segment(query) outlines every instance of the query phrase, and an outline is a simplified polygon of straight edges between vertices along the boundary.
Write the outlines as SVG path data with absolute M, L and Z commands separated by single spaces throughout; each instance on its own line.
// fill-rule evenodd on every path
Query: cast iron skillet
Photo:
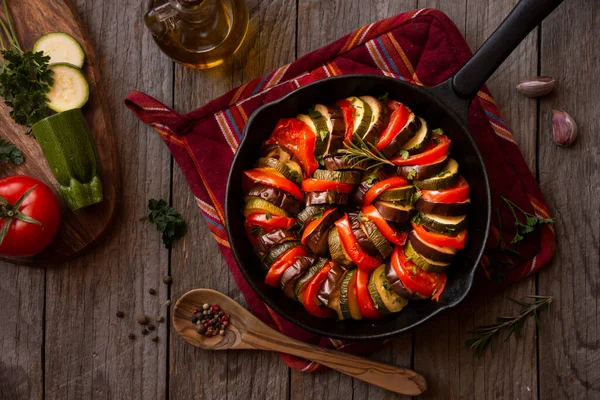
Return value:
M 465 298 L 472 285 L 473 277 L 487 240 L 491 217 L 491 197 L 487 173 L 480 153 L 468 129 L 467 110 L 477 91 L 531 30 L 541 22 L 563 0 L 522 0 L 500 26 L 469 61 L 454 76 L 436 87 L 419 87 L 394 78 L 370 75 L 349 75 L 321 80 L 298 89 L 284 97 L 257 109 L 249 119 L 244 131 L 244 138 L 238 149 L 229 174 L 225 205 L 227 231 L 231 248 L 245 278 L 266 304 L 289 321 L 316 334 L 345 340 L 382 339 L 397 335 L 417 326 L 443 310 L 455 306 Z M 349 96 L 370 95 L 378 96 L 387 92 L 391 98 L 407 104 L 418 115 L 425 118 L 433 128 L 441 127 L 450 138 L 453 157 L 459 162 L 461 172 L 470 184 L 472 205 L 469 215 L 469 238 L 466 248 L 458 254 L 448 272 L 448 285 L 439 302 L 427 301 L 411 303 L 401 312 L 377 321 L 351 321 L 337 322 L 332 319 L 319 319 L 308 314 L 300 304 L 287 298 L 279 288 L 273 288 L 263 284 L 264 272 L 254 254 L 244 228 L 242 180 L 242 171 L 252 168 L 259 155 L 259 150 L 274 128 L 279 118 L 292 117 L 307 110 L 315 102 L 326 104 Z

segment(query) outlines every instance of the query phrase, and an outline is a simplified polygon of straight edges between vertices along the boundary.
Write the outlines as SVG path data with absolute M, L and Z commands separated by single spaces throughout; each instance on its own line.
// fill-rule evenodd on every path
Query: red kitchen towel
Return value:
M 186 115 L 181 115 L 158 101 L 136 90 L 126 98 L 126 105 L 144 122 L 154 127 L 164 140 L 185 175 L 199 207 L 228 264 L 229 268 L 252 311 L 265 322 L 292 337 L 349 352 L 361 353 L 375 350 L 381 343 L 347 343 L 315 336 L 289 323 L 269 309 L 245 281 L 233 257 L 225 230 L 223 206 L 229 169 L 243 134 L 243 129 L 248 118 L 259 106 L 279 98 L 299 87 L 326 77 L 355 73 L 392 76 L 419 85 L 435 85 L 449 78 L 470 58 L 471 52 L 457 28 L 445 14 L 435 9 L 421 9 L 400 14 L 365 26 L 326 46 L 239 87 Z M 506 285 L 528 276 L 548 262 L 554 250 L 554 232 L 551 225 L 544 225 L 515 245 L 509 245 L 515 234 L 514 217 L 502 198 L 507 198 L 532 215 L 549 218 L 548 210 L 537 182 L 529 170 L 519 149 L 488 90 L 484 87 L 473 102 L 469 112 L 469 125 L 485 161 L 492 187 L 494 217 L 490 241 L 480 268 L 487 277 Z M 313 371 L 320 366 L 286 355 L 284 359 L 290 367 L 304 371 Z M 504 243 L 519 253 L 506 252 Z

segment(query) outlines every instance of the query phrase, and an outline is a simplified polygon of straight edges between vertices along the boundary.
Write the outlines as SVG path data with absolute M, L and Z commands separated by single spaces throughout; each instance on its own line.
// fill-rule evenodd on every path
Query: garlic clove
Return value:
M 560 110 L 552 110 L 552 131 L 554 142 L 558 145 L 564 147 L 570 146 L 575 140 L 578 134 L 578 128 L 575 121 L 567 112 Z
M 555 79 L 549 76 L 539 76 L 532 79 L 527 80 L 523 81 L 518 85 L 516 87 L 517 91 L 523 95 L 529 98 L 535 98 L 547 95 L 553 90 L 555 83 Z

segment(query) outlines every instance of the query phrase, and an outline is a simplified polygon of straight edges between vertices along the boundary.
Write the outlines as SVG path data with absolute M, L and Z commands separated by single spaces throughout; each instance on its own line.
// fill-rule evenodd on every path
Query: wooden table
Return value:
M 466 1 L 406 0 L 249 0 L 252 26 L 240 52 L 221 68 L 200 72 L 176 66 L 160 53 L 142 22 L 144 11 L 140 1 L 76 1 L 76 6 L 97 49 L 116 132 L 123 184 L 121 209 L 110 237 L 87 256 L 49 269 L 0 265 L 0 399 L 99 399 L 240 399 L 392 399 L 392 394 L 331 371 L 309 375 L 289 370 L 277 355 L 255 352 L 205 353 L 182 342 L 168 323 L 157 323 L 158 344 L 142 337 L 134 316 L 141 313 L 167 315 L 166 302 L 195 287 L 215 288 L 243 302 L 181 173 L 157 134 L 140 123 L 122 104 L 130 89 L 140 89 L 185 113 L 239 85 L 323 45 L 367 23 L 413 8 L 438 7 L 453 19 L 473 49 L 477 49 L 517 2 L 513 0 Z M 411 333 L 397 338 L 373 358 L 417 369 L 428 377 L 430 390 L 424 398 L 506 399 L 600 399 L 600 307 L 599 303 L 600 181 L 598 133 L 600 129 L 600 50 L 596 33 L 600 18 L 595 0 L 567 1 L 525 40 L 488 83 L 531 168 L 537 176 L 557 221 L 558 245 L 554 260 L 544 270 L 497 296 L 473 298 Z M 543 316 L 539 332 L 529 320 L 519 337 L 498 345 L 495 354 L 478 359 L 463 344 L 473 326 L 493 322 L 496 315 L 512 314 L 518 309 L 506 299 L 533 293 L 556 296 L 549 318 Z M 140 222 L 149 198 L 169 198 L 190 224 L 187 236 L 168 251 L 163 248 L 159 235 L 148 222 Z M 550 115 L 553 108 L 567 109 L 579 123 L 580 137 L 571 149 L 556 148 L 551 139 Z M 538 101 L 524 98 L 513 89 L 519 81 L 539 74 L 557 77 L 555 93 Z M 170 288 L 161 281 L 169 273 L 174 279 Z M 117 310 L 125 312 L 125 319 L 116 318 Z M 137 333 L 135 341 L 128 338 L 129 332 Z

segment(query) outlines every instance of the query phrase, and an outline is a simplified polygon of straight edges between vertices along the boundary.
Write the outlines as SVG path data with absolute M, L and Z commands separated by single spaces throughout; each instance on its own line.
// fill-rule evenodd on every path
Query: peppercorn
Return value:
M 143 336 L 144 335 L 147 335 L 149 333 L 148 329 L 144 328 L 143 328 L 141 332 Z
M 138 314 L 137 320 L 138 324 L 143 325 L 144 325 L 148 324 L 149 320 L 147 316 L 142 314 L 140 314 L 139 316 Z
M 173 280 L 172 281 L 172 277 L 167 275 L 163 277 L 163 282 L 166 284 L 171 284 Z
M 150 289 L 148 290 L 150 291 L 148 291 L 150 295 L 154 295 L 156 294 L 156 290 L 152 288 Z
M 159 315 L 159 316 L 156 317 L 157 322 L 162 322 L 164 321 L 164 317 Z
M 154 342 L 158 342 L 159 340 L 158 336 L 153 336 L 151 340 Z
M 210 305 L 206 303 L 202 306 L 203 310 L 209 310 L 207 309 L 211 306 Z
M 136 339 L 136 335 L 133 333 L 129 333 L 128 337 L 131 341 L 132 340 Z
M 224 330 L 220 330 L 219 333 L 221 336 L 224 336 L 225 332 Z
M 153 324 L 149 324 L 147 327 L 148 330 L 150 331 L 154 331 L 156 328 Z
M 124 312 L 122 311 L 118 311 L 117 310 L 116 315 L 119 318 L 123 318 L 124 316 Z

